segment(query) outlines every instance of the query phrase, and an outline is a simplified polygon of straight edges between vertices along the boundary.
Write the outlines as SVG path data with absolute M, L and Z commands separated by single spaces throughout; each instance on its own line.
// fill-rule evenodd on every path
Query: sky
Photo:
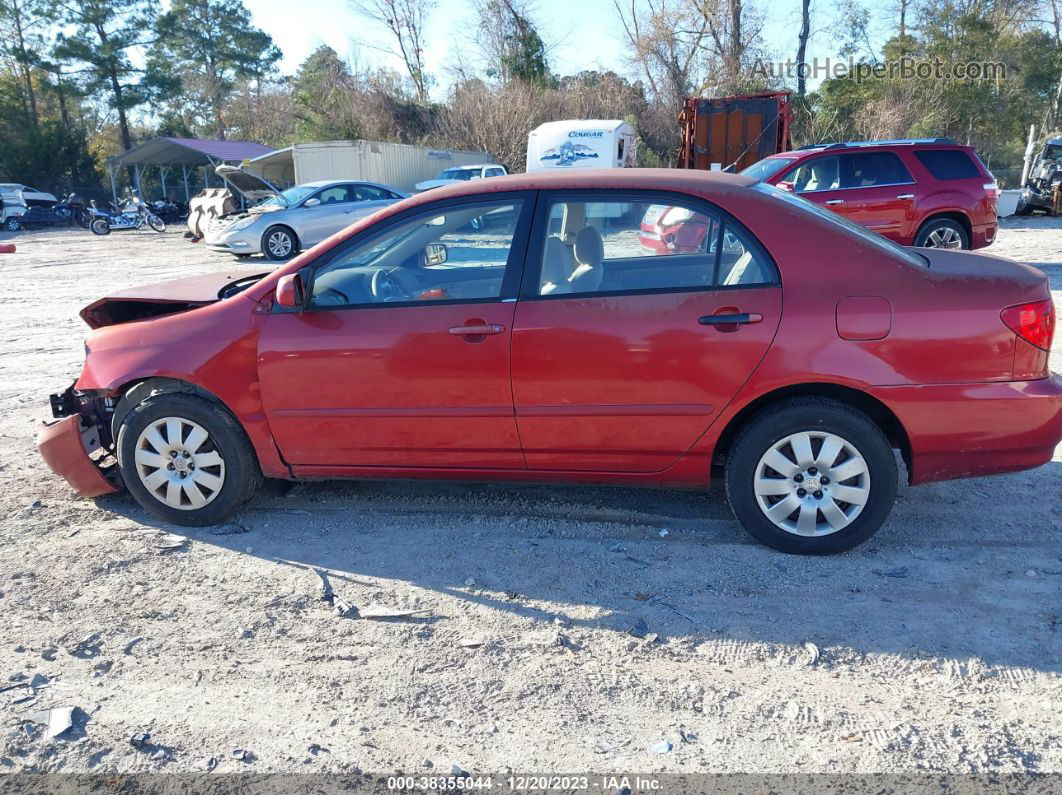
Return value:
M 329 45 L 345 58 L 355 57 L 364 64 L 385 65 L 401 70 L 402 62 L 390 52 L 391 46 L 384 32 L 357 14 L 347 0 L 245 0 L 256 25 L 271 35 L 284 54 L 280 70 L 289 75 L 321 44 Z M 613 0 L 533 0 L 533 16 L 546 43 L 555 45 L 549 54 L 552 71 L 563 75 L 588 69 L 609 69 L 626 75 L 631 72 L 623 57 L 622 30 Z M 426 63 L 437 84 L 435 92 L 440 99 L 448 84 L 447 67 L 455 63 L 462 51 L 473 53 L 476 28 L 473 11 L 468 0 L 438 0 L 427 33 Z M 769 9 L 762 34 L 773 56 L 782 60 L 795 54 L 799 15 L 799 0 L 769 0 L 760 7 Z M 835 56 L 836 45 L 829 33 L 830 22 L 813 6 L 813 33 L 808 56 Z

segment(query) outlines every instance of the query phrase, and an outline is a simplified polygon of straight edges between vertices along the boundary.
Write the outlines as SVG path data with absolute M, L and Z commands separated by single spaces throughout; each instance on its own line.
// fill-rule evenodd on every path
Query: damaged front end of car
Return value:
M 110 424 L 116 402 L 111 397 L 80 391 L 72 385 L 63 392 L 49 395 L 53 421 L 42 423 L 38 430 L 36 442 L 38 450 L 51 470 L 68 482 L 79 496 L 94 497 L 116 492 L 122 489 Z

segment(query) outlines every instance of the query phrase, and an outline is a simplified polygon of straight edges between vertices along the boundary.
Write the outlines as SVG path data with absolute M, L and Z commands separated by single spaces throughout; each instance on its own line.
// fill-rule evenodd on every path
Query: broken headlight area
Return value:
M 115 442 L 112 433 L 112 420 L 117 400 L 101 392 L 79 391 L 72 385 L 60 393 L 50 394 L 49 399 L 53 417 L 60 420 L 77 415 L 82 444 L 86 454 L 108 479 L 119 486 L 121 482 L 118 475 Z

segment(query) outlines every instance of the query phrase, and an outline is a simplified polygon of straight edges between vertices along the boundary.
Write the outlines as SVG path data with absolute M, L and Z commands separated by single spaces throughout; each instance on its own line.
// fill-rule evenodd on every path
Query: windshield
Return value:
M 771 185 L 763 182 L 750 186 L 755 190 L 816 216 L 846 230 L 885 252 L 902 258 L 910 264 L 921 267 L 927 267 L 929 262 L 926 257 L 891 241 L 884 237 L 813 202 Z
M 741 171 L 740 174 L 746 176 L 759 180 L 765 180 L 769 179 L 778 173 L 786 166 L 792 163 L 797 159 L 796 157 L 786 158 L 781 157 L 775 158 L 772 157 L 763 159 Z
M 478 170 L 474 169 L 468 169 L 453 168 L 445 170 L 438 175 L 437 179 L 446 179 L 468 181 L 474 176 L 478 174 Z
M 313 193 L 316 188 L 309 186 L 296 186 L 280 192 L 280 198 L 273 196 L 259 203 L 259 206 L 275 205 L 288 206 L 292 206 L 298 203 Z

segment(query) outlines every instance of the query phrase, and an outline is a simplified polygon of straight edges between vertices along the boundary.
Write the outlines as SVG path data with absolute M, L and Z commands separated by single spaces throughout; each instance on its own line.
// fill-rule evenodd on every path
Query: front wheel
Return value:
M 90 229 L 95 235 L 104 236 L 109 234 L 111 230 L 109 222 L 106 218 L 94 218 L 90 225 Z
M 862 412 L 838 401 L 822 398 L 801 398 L 783 402 L 754 416 L 733 442 L 726 467 L 726 491 L 733 511 L 744 527 L 757 540 L 782 552 L 802 554 L 826 554 L 846 551 L 869 539 L 890 515 L 897 491 L 897 467 L 891 446 L 879 427 Z
M 282 226 L 274 226 L 267 229 L 263 236 L 262 243 L 262 252 L 269 260 L 282 261 L 291 258 L 297 251 L 297 243 L 294 233 L 289 229 Z
M 7 219 L 4 224 L 5 230 L 9 232 L 17 232 L 21 227 L 17 216 L 12 216 Z
M 914 242 L 915 246 L 922 247 L 952 249 L 970 249 L 970 241 L 965 229 L 956 221 L 944 218 L 928 220 L 919 231 Z
M 150 227 L 155 231 L 161 233 L 166 232 L 166 225 L 164 221 L 156 215 L 152 214 L 147 214 L 147 221 Z
M 148 511 L 167 521 L 188 526 L 206 526 L 222 522 L 238 510 L 256 491 L 261 481 L 261 474 L 252 448 L 241 427 L 226 409 L 204 398 L 185 394 L 159 393 L 148 398 L 133 408 L 123 420 L 117 439 L 118 460 L 123 480 L 133 497 Z

